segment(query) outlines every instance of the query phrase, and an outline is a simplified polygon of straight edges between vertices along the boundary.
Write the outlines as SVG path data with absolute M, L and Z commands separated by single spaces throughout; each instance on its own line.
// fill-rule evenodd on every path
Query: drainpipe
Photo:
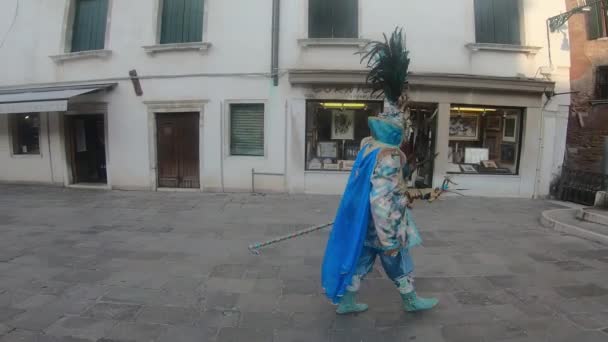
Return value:
M 273 86 L 278 86 L 279 78 L 278 72 L 279 70 L 279 36 L 280 14 L 280 0 L 273 0 L 272 7 L 272 35 L 271 39 L 272 43 L 271 48 L 271 73 L 273 81 Z

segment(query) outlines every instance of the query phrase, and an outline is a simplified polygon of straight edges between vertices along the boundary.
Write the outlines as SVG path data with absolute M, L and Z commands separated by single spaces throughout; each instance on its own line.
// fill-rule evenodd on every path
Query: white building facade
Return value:
M 205 191 L 254 191 L 341 194 L 360 140 L 368 134 L 366 118 L 382 109 L 384 103 L 372 97 L 365 84 L 365 67 L 357 54 L 369 40 L 378 40 L 398 26 L 405 28 L 411 58 L 410 95 L 413 111 L 426 125 L 428 150 L 437 156 L 417 178 L 421 184 L 437 186 L 448 173 L 471 195 L 526 197 L 545 197 L 563 159 L 569 104 L 569 55 L 566 31 L 546 36 L 546 19 L 565 10 L 562 0 L 439 0 L 434 2 L 389 0 L 7 0 L 0 3 L 0 48 L 0 181 L 133 190 L 194 189 Z

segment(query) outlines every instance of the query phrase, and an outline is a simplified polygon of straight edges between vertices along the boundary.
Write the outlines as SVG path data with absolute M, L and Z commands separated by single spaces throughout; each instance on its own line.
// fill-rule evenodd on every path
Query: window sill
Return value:
M 103 59 L 109 57 L 112 53 L 112 51 L 103 49 L 104 50 L 98 50 L 84 51 L 68 53 L 58 55 L 48 56 L 56 63 L 61 63 L 67 61 L 73 60 L 90 59 L 96 58 Z
M 210 49 L 212 44 L 208 42 L 194 42 L 190 43 L 184 43 L 164 44 L 160 44 L 148 46 L 143 46 L 144 51 L 151 55 L 158 53 L 167 52 L 190 51 L 197 51 L 204 52 Z
M 303 39 L 298 39 L 299 45 L 303 47 L 352 47 L 363 48 L 371 41 L 367 39 L 355 38 L 305 38 Z
M 520 53 L 524 53 L 530 55 L 534 55 L 538 53 L 543 47 L 531 46 L 517 45 L 503 44 L 481 43 L 470 43 L 465 46 L 472 51 L 492 51 L 499 52 Z
M 351 173 L 351 170 L 324 170 L 321 169 L 317 170 L 304 170 L 305 174 L 346 174 L 346 175 Z
M 15 159 L 40 159 L 42 158 L 42 154 L 39 153 L 35 154 L 31 153 L 33 154 L 11 154 L 11 157 Z
M 593 106 L 597 105 L 601 105 L 608 104 L 608 99 L 599 99 L 597 100 L 592 100 L 590 101 L 592 105 Z

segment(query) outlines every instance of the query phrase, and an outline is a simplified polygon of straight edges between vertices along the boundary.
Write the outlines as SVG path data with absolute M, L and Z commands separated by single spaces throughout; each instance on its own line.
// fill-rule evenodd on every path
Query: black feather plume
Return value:
M 401 96 L 408 85 L 408 70 L 410 61 L 402 28 L 396 28 L 389 39 L 384 33 L 384 42 L 380 41 L 373 41 L 368 44 L 362 54 L 361 62 L 367 61 L 367 67 L 371 69 L 368 74 L 366 82 L 372 87 L 372 96 L 381 97 L 383 94 L 391 104 L 397 105 Z

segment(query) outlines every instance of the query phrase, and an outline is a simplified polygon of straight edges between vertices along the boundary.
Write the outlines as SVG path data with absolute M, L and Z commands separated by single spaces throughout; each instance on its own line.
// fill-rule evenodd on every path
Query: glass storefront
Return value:
M 362 139 L 369 136 L 368 117 L 374 116 L 383 110 L 383 101 L 352 101 L 330 100 L 324 101 L 312 100 L 307 102 L 306 113 L 306 170 L 345 171 L 351 170 L 359 150 Z
M 518 173 L 522 132 L 524 116 L 522 109 L 514 108 L 508 108 L 452 105 L 450 113 L 448 160 L 448 173 L 485 174 L 497 174 L 514 175 Z

